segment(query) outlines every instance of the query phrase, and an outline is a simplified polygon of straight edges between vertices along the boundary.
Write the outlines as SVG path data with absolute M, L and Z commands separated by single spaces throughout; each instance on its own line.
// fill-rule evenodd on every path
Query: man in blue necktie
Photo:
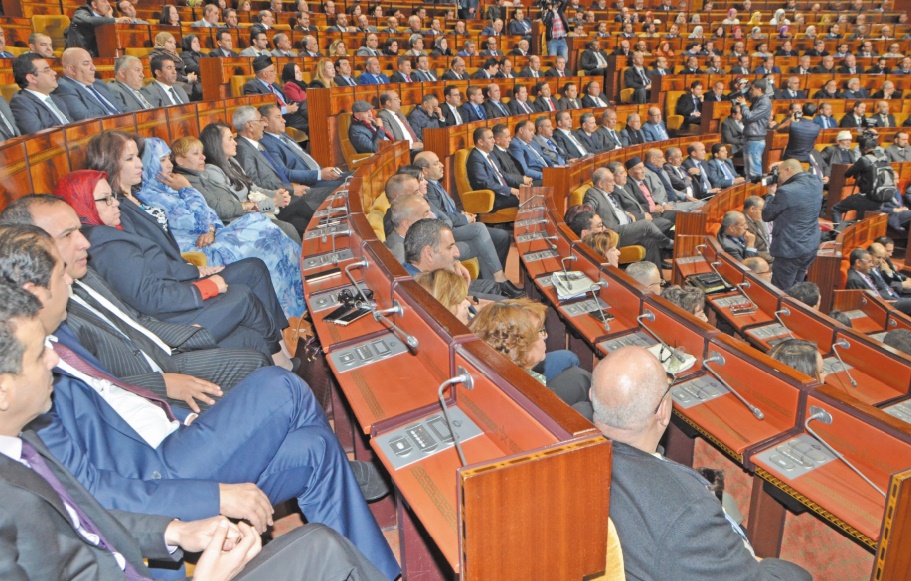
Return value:
M 467 122 L 482 120 L 486 119 L 487 116 L 483 109 L 484 97 L 481 87 L 475 86 L 469 86 L 466 91 L 467 101 L 461 108 L 460 113 L 463 119 Z
M 78 47 L 73 47 L 65 50 L 61 59 L 65 75 L 58 79 L 58 85 L 53 94 L 63 100 L 70 114 L 70 121 L 76 121 L 92 118 L 105 117 L 123 112 L 115 105 L 117 101 L 104 83 L 95 79 L 96 68 L 88 51 Z

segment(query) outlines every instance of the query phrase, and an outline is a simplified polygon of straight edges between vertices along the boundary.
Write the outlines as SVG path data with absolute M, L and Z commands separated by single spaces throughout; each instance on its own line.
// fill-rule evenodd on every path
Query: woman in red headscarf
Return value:
M 120 204 L 107 181 L 107 175 L 104 171 L 88 170 L 80 170 L 71 173 L 58 182 L 55 193 L 66 200 L 69 205 L 74 208 L 82 224 L 93 226 L 108 226 L 122 230 L 120 223 Z

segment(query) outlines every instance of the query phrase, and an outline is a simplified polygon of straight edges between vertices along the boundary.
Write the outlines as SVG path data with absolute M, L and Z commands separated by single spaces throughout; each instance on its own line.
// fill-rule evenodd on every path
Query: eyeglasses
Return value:
M 665 372 L 668 380 L 668 385 L 667 389 L 663 393 L 653 413 L 653 414 L 657 414 L 662 403 L 667 395 L 670 391 L 676 381 L 676 375 L 670 372 Z
M 110 194 L 105 197 L 96 199 L 93 200 L 97 203 L 103 203 L 107 206 L 113 206 L 115 199 L 115 195 Z

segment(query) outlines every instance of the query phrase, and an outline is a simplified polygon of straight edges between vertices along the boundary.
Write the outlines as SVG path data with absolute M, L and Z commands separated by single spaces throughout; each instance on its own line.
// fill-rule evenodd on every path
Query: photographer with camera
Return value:
M 750 102 L 742 96 L 737 97 L 734 102 L 741 106 L 742 120 L 744 126 L 743 133 L 745 141 L 743 152 L 745 177 L 748 179 L 755 178 L 763 173 L 762 166 L 763 153 L 766 146 L 766 135 L 768 131 L 772 112 L 772 102 L 766 94 L 768 87 L 768 81 L 760 79 L 753 82 L 749 94 Z
M 845 177 L 855 177 L 855 187 L 856 193 L 837 202 L 833 207 L 833 222 L 836 226 L 841 222 L 844 212 L 854 210 L 859 212 L 858 217 L 863 218 L 862 213 L 866 211 L 877 211 L 881 209 L 883 204 L 894 196 L 896 189 L 896 184 L 894 171 L 879 144 L 877 135 L 869 131 L 865 131 L 858 141 L 861 156 L 852 166 L 845 171 Z
M 787 159 L 778 166 L 777 190 L 775 194 L 770 194 L 765 197 L 766 204 L 761 213 L 762 221 L 773 224 L 773 233 L 769 252 L 774 258 L 772 284 L 785 291 L 804 279 L 807 270 L 815 258 L 820 242 L 820 233 L 818 217 L 823 195 L 823 184 L 819 177 L 803 170 L 800 162 L 795 159 Z
M 548 55 L 558 55 L 568 59 L 568 54 L 567 37 L 569 32 L 569 28 L 564 13 L 567 2 L 567 0 L 539 0 L 539 6 L 542 11 L 542 21 L 545 27 L 545 35 L 547 46 Z

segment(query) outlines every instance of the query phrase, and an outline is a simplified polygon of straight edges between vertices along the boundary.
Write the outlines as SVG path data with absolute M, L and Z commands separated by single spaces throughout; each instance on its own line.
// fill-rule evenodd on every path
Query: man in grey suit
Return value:
M 177 70 L 173 59 L 166 55 L 156 55 L 151 59 L 150 68 L 155 80 L 142 88 L 141 91 L 149 103 L 154 107 L 165 107 L 190 103 L 189 97 L 185 91 L 177 82 Z
M 379 99 L 380 109 L 376 116 L 383 120 L 384 127 L 390 131 L 396 141 L 408 141 L 411 152 L 419 152 L 423 150 L 423 142 L 418 139 L 416 134 L 407 120 L 401 112 L 401 99 L 396 91 L 389 90 L 380 94 Z
M 22 135 L 18 128 L 9 105 L 4 98 L 0 97 L 0 142 Z
M 10 549 L 0 553 L 0 570 L 17 577 L 36 579 L 67 579 L 84 576 L 99 579 L 149 578 L 152 574 L 142 559 L 179 562 L 184 552 L 204 552 L 196 568 L 196 577 L 217 581 L 236 579 L 267 579 L 277 581 L 301 579 L 304 570 L 307 578 L 322 581 L 341 579 L 380 579 L 385 578 L 345 538 L 321 525 L 306 525 L 262 548 L 258 530 L 244 522 L 232 525 L 223 515 L 194 521 L 119 511 L 107 511 L 49 451 L 39 437 L 25 426 L 52 409 L 52 369 L 59 363 L 57 354 L 45 346 L 48 335 L 39 316 L 43 306 L 33 294 L 5 283 L 0 288 L 0 348 L 4 353 L 17 354 L 5 359 L 0 374 L 0 501 L 4 507 L 2 543 Z
M 279 57 L 296 57 L 297 53 L 292 50 L 292 43 L 289 35 L 285 33 L 278 33 L 273 38 L 273 43 L 276 48 L 271 53 L 272 56 Z
M 268 47 L 268 39 L 264 31 L 258 28 L 252 28 L 250 45 L 242 51 L 239 56 L 246 57 L 250 57 L 269 56 L 270 54 Z
M 610 513 L 623 549 L 624 566 L 628 577 L 636 579 L 698 579 L 810 581 L 813 577 L 799 566 L 774 558 L 757 560 L 744 532 L 725 515 L 721 503 L 706 480 L 691 468 L 657 456 L 658 445 L 670 422 L 672 411 L 671 385 L 663 366 L 655 356 L 643 348 L 631 346 L 614 351 L 598 364 L 592 375 L 591 396 L 594 413 L 593 424 L 614 444 Z
M 58 80 L 58 88 L 52 93 L 64 101 L 70 114 L 71 121 L 77 121 L 119 114 L 123 112 L 116 106 L 116 100 L 105 83 L 95 78 L 96 68 L 92 61 L 91 55 L 84 49 L 76 47 L 65 49 L 61 59 L 65 75 Z
M 661 249 L 673 249 L 673 241 L 663 234 L 660 229 L 649 220 L 638 220 L 630 213 L 624 210 L 617 196 L 620 191 L 616 187 L 613 174 L 609 169 L 602 167 L 595 170 L 592 176 L 593 187 L 586 191 L 582 204 L 589 205 L 601 218 L 605 227 L 618 233 L 620 237 L 619 246 L 642 245 L 646 250 L 645 259 L 661 267 Z
M 51 94 L 57 87 L 56 72 L 51 68 L 46 59 L 35 53 L 26 53 L 14 59 L 12 68 L 15 81 L 22 89 L 13 96 L 10 102 L 10 108 L 16 125 L 23 134 L 35 133 L 41 130 L 70 123 L 72 120 L 64 102 L 57 96 Z
M 125 304 L 98 274 L 87 266 L 88 240 L 81 234 L 79 219 L 74 210 L 59 197 L 31 194 L 15 200 L 0 216 L 0 224 L 30 224 L 40 227 L 50 234 L 65 264 L 66 274 L 74 281 L 67 305 L 67 326 L 77 338 L 111 373 L 127 382 L 150 390 L 174 405 L 186 407 L 197 413 L 215 402 L 210 396 L 220 396 L 257 369 L 272 364 L 260 351 L 241 349 L 219 349 L 210 333 L 202 328 L 164 322 L 142 314 Z
M 235 110 L 232 116 L 232 123 L 237 133 L 237 151 L 235 158 L 246 174 L 258 186 L 273 190 L 284 190 L 291 194 L 289 202 L 286 206 L 280 208 L 278 218 L 294 225 L 300 234 L 304 231 L 315 210 L 304 201 L 309 189 L 307 186 L 291 182 L 284 170 L 260 142 L 263 138 L 265 126 L 262 115 L 257 109 L 251 106 L 244 106 Z
M 215 4 L 209 4 L 204 7 L 203 16 L 201 20 L 192 23 L 190 27 L 210 28 L 214 28 L 218 27 L 219 15 L 219 7 Z
M 116 58 L 114 68 L 115 78 L 107 83 L 109 91 L 122 111 L 127 112 L 144 110 L 154 108 L 141 91 L 144 83 L 144 73 L 141 60 L 134 56 L 126 55 Z

